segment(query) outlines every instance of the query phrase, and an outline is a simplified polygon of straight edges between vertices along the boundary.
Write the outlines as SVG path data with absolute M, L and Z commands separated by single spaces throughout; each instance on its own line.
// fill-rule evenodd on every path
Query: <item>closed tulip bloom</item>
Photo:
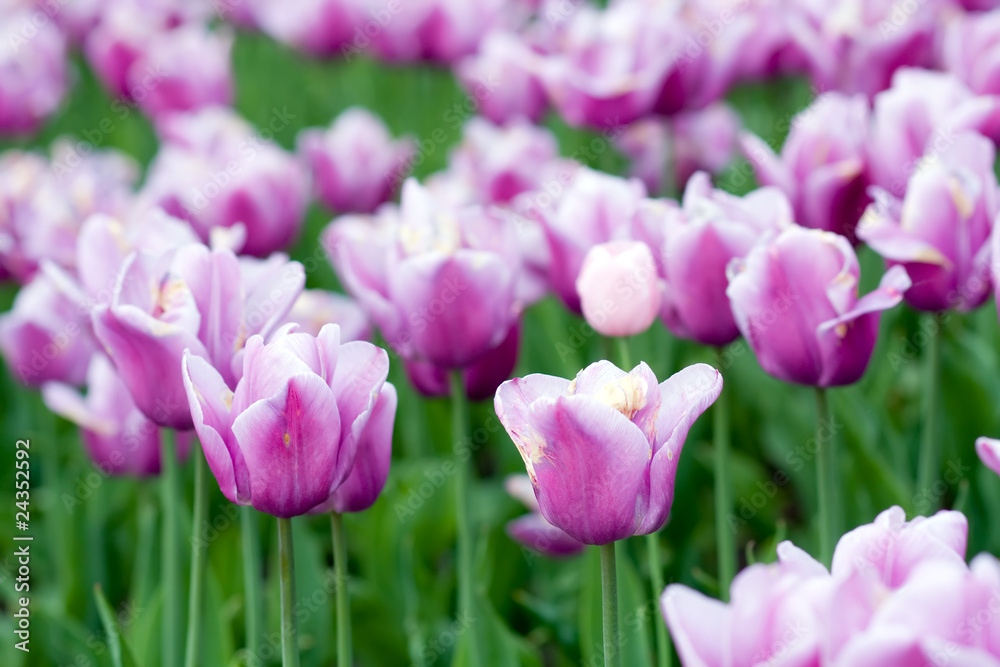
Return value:
M 888 261 L 889 265 L 903 265 L 913 281 L 913 286 L 905 294 L 907 302 L 918 310 L 937 311 L 952 309 L 968 311 L 982 304 L 990 295 L 990 236 L 994 220 L 1000 209 L 1000 186 L 993 171 L 995 151 L 992 142 L 976 134 L 966 133 L 954 137 L 952 147 L 912 175 L 902 202 L 884 194 L 870 208 L 858 229 L 860 238 Z
M 646 195 L 645 189 L 640 181 L 623 179 L 585 168 L 578 168 L 557 200 L 540 213 L 550 251 L 549 278 L 550 286 L 570 310 L 580 314 L 581 306 L 576 284 L 586 253 L 596 244 L 611 241 L 631 239 L 632 219 Z
M 377 221 L 352 216 L 333 222 L 323 242 L 345 287 L 360 303 L 392 347 L 405 358 L 449 368 L 464 368 L 474 363 L 504 340 L 519 317 L 520 307 L 515 298 L 521 260 L 513 231 L 494 210 L 478 206 L 454 208 L 436 201 L 426 189 L 412 179 L 404 183 L 399 213 L 388 213 Z
M 617 241 L 597 245 L 591 248 L 585 257 L 576 285 L 584 317 L 595 330 L 606 336 L 630 336 L 644 332 L 655 320 L 660 308 L 661 289 L 652 252 L 645 243 L 637 241 Z
M 344 111 L 327 130 L 313 129 L 304 130 L 298 137 L 298 151 L 308 165 L 313 177 L 314 190 L 317 196 L 327 207 L 340 213 L 370 213 L 391 197 L 397 185 L 402 182 L 415 150 L 414 140 L 407 138 L 394 141 L 383 121 L 367 110 L 355 107 Z
M 983 95 L 996 95 L 1000 94 L 1000 19 L 1000 9 L 993 6 L 989 12 L 979 13 L 971 12 L 954 17 L 943 30 L 942 57 L 944 68 L 958 77 L 975 93 Z
M 0 347 L 9 369 L 22 383 L 36 387 L 47 381 L 57 381 L 80 386 L 84 381 L 90 359 L 99 350 L 88 325 L 88 312 L 63 290 L 53 276 L 43 270 L 18 292 L 11 310 L 0 315 Z
M 515 325 L 501 343 L 487 351 L 477 360 L 461 370 L 463 385 L 469 399 L 475 401 L 485 400 L 494 396 L 499 385 L 508 379 L 515 368 L 518 356 L 520 336 L 520 327 Z M 416 389 L 424 396 L 435 397 L 449 396 L 452 392 L 448 374 L 449 368 L 424 361 L 404 360 L 404 368 L 409 379 Z
M 507 476 L 504 485 L 509 494 L 528 508 L 529 514 L 522 516 L 507 523 L 506 532 L 514 540 L 523 546 L 553 558 L 560 558 L 580 554 L 586 546 L 546 521 L 539 511 L 539 507 L 529 476 L 519 474 Z
M 867 191 L 869 181 L 867 163 L 868 101 L 861 95 L 851 97 L 838 93 L 824 93 L 792 120 L 790 132 L 778 158 L 763 140 L 752 134 L 742 136 L 743 153 L 753 166 L 759 183 L 780 188 L 792 202 L 796 222 L 802 226 L 839 233 L 856 243 L 855 228 L 870 200 Z
M 254 20 L 262 32 L 279 41 L 316 57 L 340 55 L 353 44 L 362 49 L 370 38 L 363 31 L 369 23 L 377 25 L 373 19 L 365 14 L 359 14 L 354 7 L 357 3 L 353 0 L 306 0 L 288 4 L 274 3 L 267 0 L 250 0 L 248 4 Z M 237 0 L 225 0 L 235 5 Z M 383 4 L 382 10 L 390 14 Z
M 222 377 L 206 360 L 189 353 L 184 355 L 183 374 L 187 399 L 208 463 L 224 495 L 235 504 L 250 505 L 263 512 L 283 518 L 301 515 L 329 500 L 350 475 L 360 445 L 380 397 L 389 367 L 386 352 L 364 341 L 341 344 L 337 325 L 328 325 L 316 337 L 294 332 L 294 326 L 282 328 L 266 346 L 261 336 L 251 336 L 243 362 L 243 375 L 234 392 L 229 389 Z M 393 402 L 391 389 L 385 400 Z M 376 422 L 376 431 L 386 425 Z
M 874 99 L 869 151 L 872 182 L 898 198 L 904 197 L 909 179 L 927 163 L 949 150 L 957 135 L 967 131 L 977 132 L 995 140 L 1000 138 L 1000 97 L 976 95 L 953 74 L 919 69 L 902 69 L 894 75 L 891 88 L 878 94 Z
M 520 118 L 534 123 L 539 121 L 547 108 L 547 98 L 537 70 L 538 56 L 522 35 L 499 31 L 488 33 L 480 45 L 478 53 L 463 59 L 456 64 L 455 73 L 466 91 L 480 103 L 479 113 L 499 125 Z
M 975 446 L 977 454 L 981 461 L 992 471 L 1000 475 L 1000 440 L 985 437 L 981 437 L 976 440 Z
M 684 442 L 693 421 L 713 403 L 723 388 L 721 374 L 704 364 L 688 367 L 660 384 L 644 362 L 628 373 L 602 360 L 581 371 L 573 381 L 537 374 L 511 380 L 500 386 L 495 397 L 495 411 L 524 460 L 542 515 L 547 521 L 584 544 L 603 545 L 635 535 L 656 532 L 666 521 L 673 499 L 675 473 Z
M 7 8 L 0 20 L 0 32 L 8 37 L 0 44 L 0 135 L 23 135 L 36 131 L 46 119 L 57 110 L 68 88 L 67 45 L 65 36 L 52 21 L 46 20 L 39 24 L 30 6 L 20 9 Z
M 875 345 L 881 311 L 899 304 L 911 283 L 903 267 L 894 267 L 885 274 L 876 290 L 858 300 L 860 269 L 852 245 L 841 235 L 791 226 L 770 242 L 756 247 L 742 260 L 734 260 L 730 265 L 728 294 L 737 326 L 754 351 L 763 370 L 780 379 L 800 384 L 827 387 L 854 383 L 863 375 Z
M 128 389 L 118 376 L 112 363 L 103 354 L 94 354 L 87 373 L 87 395 L 82 397 L 72 386 L 60 383 L 48 383 L 42 386 L 42 397 L 49 409 L 80 427 L 82 440 L 90 458 L 103 474 L 144 476 L 157 475 L 161 469 L 160 429 L 137 408 Z M 186 458 L 191 439 L 185 433 L 177 433 L 178 459 Z
M 667 586 L 660 603 L 683 664 L 710 667 L 754 667 L 758 665 L 828 665 L 832 667 L 916 667 L 954 660 L 956 665 L 1000 665 L 1000 646 L 992 639 L 1000 629 L 994 606 L 1000 591 L 1000 569 L 994 557 L 984 553 L 965 565 L 968 524 L 962 513 L 946 511 L 907 522 L 902 508 L 894 507 L 881 513 L 874 522 L 845 534 L 837 545 L 831 572 L 787 540 L 777 546 L 777 563 L 751 565 L 737 575 L 731 589 L 731 600 L 727 605 L 681 585 Z
M 661 271 L 664 281 L 661 318 L 674 335 L 707 345 L 724 346 L 740 335 L 726 291 L 728 286 L 727 268 L 731 260 L 744 257 L 764 238 L 792 225 L 791 206 L 782 191 L 769 187 L 761 188 L 741 198 L 713 188 L 707 174 L 700 172 L 691 177 L 686 188 L 680 209 L 666 207 L 658 217 L 662 226 Z
M 214 228 L 230 228 L 241 223 L 246 229 L 246 241 L 241 253 L 262 257 L 289 246 L 297 236 L 302 224 L 309 197 L 309 180 L 305 167 L 276 144 L 257 135 L 253 128 L 230 109 L 211 107 L 196 112 L 171 114 L 159 120 L 157 129 L 163 143 L 149 168 L 147 180 L 141 194 L 144 200 L 161 207 L 170 214 L 188 221 L 204 241 L 208 241 Z M 269 130 L 285 127 L 288 121 L 286 112 L 277 110 L 269 123 Z

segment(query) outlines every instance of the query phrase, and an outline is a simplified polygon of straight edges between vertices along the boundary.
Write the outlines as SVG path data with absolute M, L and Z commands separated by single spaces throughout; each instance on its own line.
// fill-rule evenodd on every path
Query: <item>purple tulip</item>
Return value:
M 0 346 L 9 369 L 22 383 L 36 387 L 47 381 L 57 381 L 79 386 L 84 381 L 89 361 L 98 349 L 88 322 L 88 312 L 62 290 L 52 274 L 42 271 L 18 292 L 11 310 L 0 315 Z
M 722 377 L 715 369 L 703 364 L 688 367 L 660 384 L 644 362 L 628 373 L 603 360 L 582 370 L 573 381 L 537 374 L 504 382 L 497 391 L 495 405 L 497 415 L 522 455 L 544 519 L 584 544 L 605 544 L 635 535 L 656 532 L 666 521 L 673 499 L 674 479 L 683 443 L 694 420 L 715 401 L 722 389 Z
M 731 603 L 725 604 L 678 584 L 667 586 L 660 603 L 683 664 L 707 667 L 751 667 L 755 665 L 830 665 L 834 667 L 922 667 L 929 664 L 1000 665 L 1000 644 L 992 640 L 1000 629 L 994 606 L 1000 595 L 1000 567 L 992 556 L 981 554 L 967 567 L 964 561 L 968 524 L 959 512 L 941 512 L 929 518 L 918 517 L 907 524 L 902 508 L 895 507 L 880 514 L 873 523 L 847 533 L 838 543 L 831 572 L 787 540 L 777 546 L 778 563 L 751 565 L 735 577 L 731 590 Z
M 463 385 L 469 399 L 475 401 L 485 400 L 495 395 L 497 388 L 510 377 L 517 361 L 520 333 L 519 327 L 515 325 L 501 343 L 486 352 L 476 361 L 461 370 Z M 452 393 L 448 374 L 449 368 L 422 361 L 404 360 L 404 368 L 409 379 L 416 389 L 425 396 L 434 397 L 448 396 Z
M 858 260 L 850 243 L 841 235 L 791 226 L 769 243 L 756 246 L 745 259 L 730 263 L 728 295 L 737 326 L 755 353 L 763 369 L 779 379 L 800 384 L 827 387 L 854 383 L 863 375 L 875 345 L 881 311 L 899 304 L 911 283 L 903 267 L 893 267 L 883 277 L 877 289 L 859 300 L 857 295 L 860 276 Z
M 352 43 L 370 39 L 364 32 L 369 25 L 379 25 L 372 17 L 358 13 L 354 6 L 359 3 L 349 0 L 307 0 L 285 5 L 264 0 L 250 0 L 249 4 L 253 20 L 263 32 L 275 39 L 316 57 L 326 57 L 349 52 Z M 384 3 L 380 8 L 386 14 L 390 14 Z
M 513 232 L 494 211 L 481 207 L 450 208 L 435 201 L 429 192 L 412 179 L 404 183 L 398 216 L 389 212 L 376 221 L 352 216 L 335 221 L 324 235 L 324 245 L 345 287 L 358 301 L 395 351 L 405 358 L 450 368 L 466 368 L 501 343 L 517 320 L 520 308 L 515 299 L 519 273 L 520 257 Z
M 241 223 L 246 228 L 246 241 L 241 252 L 262 257 L 289 246 L 298 234 L 308 202 L 309 182 L 305 167 L 273 142 L 257 135 L 251 126 L 228 109 L 208 108 L 197 112 L 175 114 L 161 120 L 157 127 L 163 143 L 150 168 L 142 196 L 172 215 L 189 221 L 204 241 L 209 240 L 213 228 L 229 228 Z M 268 126 L 269 131 L 276 132 L 287 125 L 291 116 L 284 110 L 276 110 Z
M 992 11 L 985 13 L 970 13 L 954 17 L 943 30 L 942 59 L 946 70 L 954 74 L 960 79 L 975 93 L 989 95 L 996 95 L 1000 94 L 1000 19 L 1000 9 L 991 7 Z
M 527 507 L 530 513 L 507 523 L 506 531 L 511 538 L 523 546 L 552 558 L 561 558 L 580 554 L 586 546 L 546 521 L 540 512 L 538 503 L 529 476 L 519 474 L 506 477 L 504 486 L 508 493 Z
M 337 324 L 340 328 L 342 341 L 368 340 L 372 338 L 371 326 L 363 310 L 356 301 L 344 295 L 322 290 L 303 290 L 295 301 L 287 315 L 284 323 L 295 323 L 299 325 L 299 331 L 316 337 L 326 324 Z
M 82 440 L 92 461 L 105 474 L 147 476 L 159 474 L 161 468 L 160 429 L 136 407 L 128 389 L 118 376 L 113 365 L 104 355 L 95 354 L 90 361 L 87 377 L 87 394 L 84 398 L 71 386 L 55 382 L 42 385 L 42 396 L 49 409 L 80 427 Z M 183 433 L 177 433 L 178 459 L 185 459 L 190 446 L 190 437 Z
M 186 352 L 183 362 L 183 379 L 193 419 L 210 468 L 228 500 L 283 518 L 301 515 L 328 501 L 349 476 L 368 425 L 380 399 L 388 370 L 388 358 L 384 350 L 362 341 L 340 344 L 339 327 L 329 324 L 315 338 L 285 326 L 266 346 L 260 336 L 251 336 L 243 362 L 243 376 L 233 393 L 222 377 L 205 359 Z M 383 400 L 387 401 L 371 435 L 376 444 L 383 441 L 386 418 L 391 423 L 394 392 L 390 389 Z
M 877 95 L 874 100 L 869 152 L 872 182 L 899 199 L 903 197 L 910 177 L 928 161 L 948 150 L 958 134 L 972 130 L 995 140 L 1000 138 L 1000 97 L 974 95 L 955 75 L 916 69 L 902 69 L 893 77 L 892 88 Z
M 671 332 L 680 337 L 694 340 L 705 345 L 724 346 L 740 335 L 727 294 L 727 267 L 733 259 L 745 257 L 761 240 L 792 225 L 792 212 L 789 202 L 780 190 L 766 186 L 741 198 L 713 189 L 707 174 L 697 173 L 688 182 L 681 208 L 664 207 L 658 217 L 662 226 L 661 273 L 665 281 L 661 317 Z
M 415 144 L 411 137 L 393 141 L 388 129 L 381 119 L 365 109 L 355 107 L 347 110 L 335 119 L 328 130 L 308 129 L 299 134 L 298 151 L 308 165 L 313 177 L 314 188 L 317 196 L 327 207 L 341 213 L 370 213 L 392 196 L 397 184 L 401 182 L 415 151 Z
M 18 9 L 6 7 L 0 21 L 0 31 L 5 37 L 0 47 L 0 135 L 20 135 L 32 133 L 59 107 L 68 87 L 67 46 L 65 35 L 50 21 L 38 22 L 36 12 L 27 7 Z
M 312 509 L 309 513 L 348 512 L 361 512 L 372 506 L 385 486 L 390 468 L 392 437 L 397 405 L 397 394 L 394 386 L 387 381 L 382 387 L 368 422 L 358 440 L 357 451 L 350 473 L 341 485 L 337 487 L 328 501 Z
M 605 242 L 630 239 L 632 219 L 646 193 L 640 181 L 623 179 L 585 168 L 576 169 L 568 185 L 553 183 L 559 196 L 554 203 L 550 192 L 548 199 L 552 204 L 540 212 L 550 252 L 549 281 L 551 287 L 571 311 L 581 313 L 581 307 L 576 282 L 587 251 L 594 245 Z
M 520 118 L 533 122 L 539 122 L 547 107 L 545 90 L 538 74 L 537 55 L 521 35 L 504 32 L 492 32 L 483 39 L 478 53 L 463 59 L 456 64 L 455 71 L 464 88 L 479 104 L 479 113 L 499 125 Z
M 593 246 L 586 254 L 576 284 L 584 317 L 593 329 L 606 336 L 632 336 L 646 331 L 656 319 L 661 303 L 661 286 L 652 252 L 647 244 L 640 241 L 614 241 Z
M 143 252 L 130 254 L 122 267 L 110 304 L 97 306 L 93 312 L 93 330 L 111 358 L 141 411 L 156 423 L 180 429 L 192 428 L 191 414 L 187 404 L 180 363 L 185 350 L 210 361 L 229 386 L 235 386 L 243 367 L 242 358 L 245 341 L 254 334 L 269 335 L 284 318 L 305 283 L 302 266 L 279 256 L 263 267 L 266 280 L 253 281 L 230 251 L 211 251 L 197 243 L 158 256 Z
M 975 446 L 977 454 L 981 461 L 992 471 L 1000 475 L 1000 440 L 985 437 L 981 437 L 976 440 Z
M 903 201 L 882 193 L 867 212 L 858 230 L 859 237 L 886 259 L 891 266 L 903 265 L 914 283 L 905 296 L 908 303 L 919 310 L 934 311 L 953 309 L 968 311 L 982 304 L 990 294 L 990 236 L 994 219 L 1000 210 L 1000 188 L 993 170 L 995 151 L 991 141 L 971 132 L 954 136 L 952 144 L 946 151 L 930 160 L 910 178 Z
M 867 193 L 869 182 L 867 165 L 868 101 L 861 95 L 850 97 L 839 93 L 824 93 L 792 120 L 790 132 L 778 158 L 763 140 L 752 134 L 746 134 L 740 139 L 744 154 L 753 166 L 760 184 L 779 187 L 792 202 L 796 222 L 802 226 L 840 233 L 856 244 L 855 227 L 871 200 Z

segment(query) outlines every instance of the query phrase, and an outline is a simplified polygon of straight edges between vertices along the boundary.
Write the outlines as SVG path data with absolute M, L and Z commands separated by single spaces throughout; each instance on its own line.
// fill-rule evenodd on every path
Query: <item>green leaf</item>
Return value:
M 108 640 L 109 651 L 114 667 L 138 667 L 139 663 L 135 657 L 131 648 L 122 636 L 122 631 L 114 611 L 107 600 L 100 585 L 93 586 L 99 614 Z

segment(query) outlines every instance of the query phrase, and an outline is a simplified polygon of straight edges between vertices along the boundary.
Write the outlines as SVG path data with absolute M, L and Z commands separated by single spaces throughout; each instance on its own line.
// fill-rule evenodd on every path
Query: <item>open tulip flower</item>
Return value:
M 874 348 L 881 312 L 898 304 L 911 283 L 903 267 L 893 267 L 882 278 L 879 288 L 859 300 L 857 295 L 860 272 L 857 258 L 849 241 L 838 234 L 792 226 L 768 243 L 755 247 L 744 260 L 733 260 L 729 267 L 730 281 L 727 291 L 736 323 L 766 372 L 785 381 L 821 387 L 853 384 L 863 375 Z
M 208 361 L 188 351 L 183 360 L 184 384 L 193 419 L 209 465 L 224 495 L 231 501 L 284 519 L 304 514 L 329 500 L 351 473 L 361 442 L 368 436 L 391 437 L 391 424 L 395 415 L 395 390 L 383 388 L 388 371 L 388 357 L 384 350 L 362 340 L 341 344 L 338 325 L 326 325 L 317 337 L 295 332 L 293 324 L 280 329 L 267 345 L 261 335 L 250 337 L 243 360 L 243 376 L 233 392 Z M 383 444 L 370 444 L 376 454 Z
M 995 217 L 1000 210 L 1000 186 L 993 171 L 995 151 L 992 141 L 973 133 L 956 135 L 948 150 L 929 162 L 912 176 L 907 186 L 905 198 L 901 201 L 884 194 L 870 207 L 858 229 L 858 235 L 892 265 L 903 265 L 913 280 L 913 286 L 906 293 L 906 300 L 914 308 L 927 311 L 955 310 L 968 311 L 982 304 L 990 295 L 990 236 Z
M 694 421 L 713 403 L 722 390 L 722 376 L 713 368 L 702 363 L 686 368 L 660 384 L 645 362 L 626 373 L 607 361 L 600 361 L 581 371 L 573 381 L 537 373 L 502 383 L 495 397 L 495 411 L 524 460 L 543 518 L 583 544 L 603 545 L 635 535 L 656 532 L 667 519 L 673 500 L 674 482 L 679 457 L 688 432 Z

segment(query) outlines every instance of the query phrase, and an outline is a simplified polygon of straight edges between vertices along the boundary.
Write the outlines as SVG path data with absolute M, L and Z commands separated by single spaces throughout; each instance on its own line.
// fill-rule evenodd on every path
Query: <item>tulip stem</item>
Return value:
M 629 345 L 628 337 L 616 337 L 615 342 L 619 359 L 619 363 L 622 370 L 628 372 L 632 370 L 631 355 Z
M 199 442 L 195 441 L 192 445 L 192 455 L 195 474 L 194 505 L 192 527 L 191 562 L 188 609 L 188 621 L 186 642 L 185 667 L 196 667 L 199 663 L 200 636 L 202 627 L 201 619 L 204 577 L 208 545 L 202 541 L 199 532 L 207 522 L 208 511 L 207 498 L 208 494 L 205 457 Z
M 829 567 L 832 561 L 833 549 L 836 539 L 836 531 L 833 512 L 835 500 L 834 493 L 833 473 L 836 462 L 834 442 L 832 437 L 829 407 L 826 388 L 816 387 L 817 417 L 816 445 L 818 450 L 816 458 L 816 466 L 818 501 L 819 527 L 820 561 Z
M 351 624 L 347 584 L 348 580 L 347 565 L 347 553 L 342 513 L 331 512 L 331 522 L 336 580 L 337 643 L 338 667 L 349 667 L 352 663 L 352 651 Z
M 252 506 L 241 506 L 241 537 L 244 578 L 244 606 L 245 630 L 248 655 L 253 656 L 247 660 L 259 660 L 259 652 L 262 626 L 261 621 L 262 600 L 261 591 L 261 573 L 259 531 L 259 521 L 256 512 Z
M 713 424 L 715 488 L 715 514 L 719 587 L 719 597 L 724 602 L 728 602 L 730 585 L 735 573 L 735 554 L 734 533 L 729 524 L 727 517 L 732 508 L 730 464 L 731 450 L 728 407 L 726 394 L 724 390 L 719 396 L 713 407 Z M 723 366 L 722 349 L 716 348 L 716 364 L 721 373 Z
M 647 550 L 653 596 L 653 600 L 659 600 L 665 587 L 663 577 L 658 534 L 654 532 L 646 535 Z M 665 621 L 658 612 L 655 617 L 657 652 L 658 659 L 657 663 L 658 667 L 669 667 L 671 663 L 671 650 Z
M 467 460 L 459 460 L 455 477 L 458 586 L 458 617 L 463 623 L 475 618 L 473 612 L 473 528 L 469 510 L 468 486 L 471 473 L 471 462 Z M 467 403 L 461 370 L 451 370 L 450 380 L 453 415 L 453 438 L 458 452 L 458 443 L 468 431 L 467 418 Z M 470 664 L 476 667 L 481 665 L 478 642 L 474 638 L 466 644 L 469 648 Z
M 925 368 L 924 421 L 921 442 L 916 498 L 923 494 L 930 498 L 933 494 L 929 492 L 940 469 L 940 452 L 937 419 L 938 400 L 940 379 L 941 325 L 936 321 L 929 330 L 927 354 Z M 937 509 L 937 502 L 931 499 L 931 506 L 927 507 L 929 514 Z
M 291 518 L 277 518 L 279 543 L 279 560 L 281 599 L 281 617 L 282 667 L 299 667 L 299 658 L 297 640 L 297 622 L 294 610 L 295 591 L 294 570 L 294 557 Z
M 618 595 L 617 588 L 615 542 L 600 545 L 602 578 L 603 614 L 603 643 L 605 667 L 618 667 L 620 663 L 618 615 Z
M 175 434 L 172 429 L 164 428 L 160 432 L 162 477 L 160 486 L 162 511 L 161 556 L 162 579 L 164 590 L 161 647 L 162 667 L 178 667 L 180 657 L 182 612 L 180 596 L 181 578 L 179 553 L 180 547 L 177 520 L 177 507 L 179 496 L 177 489 L 178 481 L 178 469 L 175 450 Z

